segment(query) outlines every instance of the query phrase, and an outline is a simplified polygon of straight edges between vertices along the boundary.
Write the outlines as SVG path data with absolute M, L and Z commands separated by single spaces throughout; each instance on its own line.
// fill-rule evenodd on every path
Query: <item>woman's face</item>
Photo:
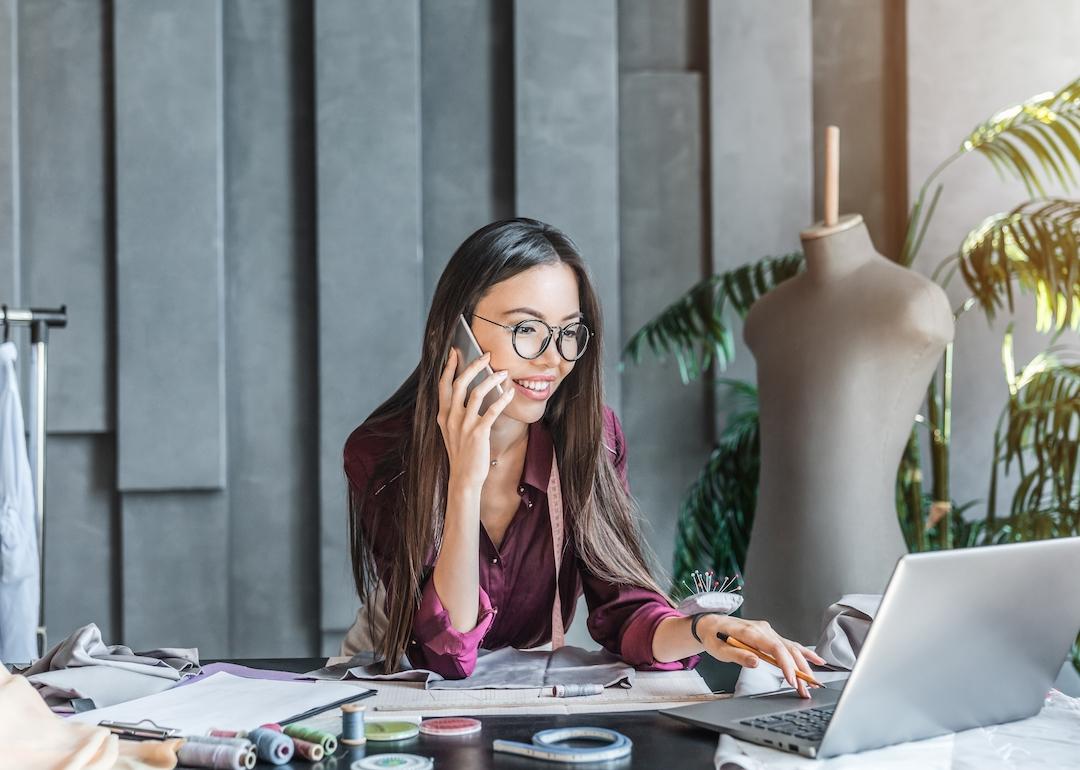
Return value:
M 543 415 L 551 396 L 573 369 L 574 363 L 565 360 L 558 352 L 556 342 L 557 330 L 542 355 L 532 360 L 520 357 L 512 345 L 512 332 L 474 316 L 479 316 L 509 327 L 528 319 L 538 319 L 553 327 L 562 327 L 581 319 L 577 277 L 570 267 L 560 262 L 531 268 L 492 286 L 478 303 L 470 320 L 472 330 L 482 350 L 491 354 L 490 365 L 494 371 L 508 370 L 507 384 L 516 390 L 516 394 L 501 416 L 527 423 L 537 422 Z

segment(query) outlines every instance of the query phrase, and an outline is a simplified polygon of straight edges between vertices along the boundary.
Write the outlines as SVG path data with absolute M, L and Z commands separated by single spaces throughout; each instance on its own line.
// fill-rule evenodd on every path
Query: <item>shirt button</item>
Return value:
M 527 501 L 526 503 L 528 508 L 529 508 L 533 507 L 533 503 L 531 501 Z
M 414 638 L 412 641 L 411 639 L 411 643 L 414 647 L 415 646 L 418 644 L 416 640 Z
M 494 564 L 498 564 L 499 560 L 496 556 L 491 559 L 491 563 Z
M 524 491 L 524 486 L 519 486 L 518 490 L 519 494 L 523 494 L 525 490 Z

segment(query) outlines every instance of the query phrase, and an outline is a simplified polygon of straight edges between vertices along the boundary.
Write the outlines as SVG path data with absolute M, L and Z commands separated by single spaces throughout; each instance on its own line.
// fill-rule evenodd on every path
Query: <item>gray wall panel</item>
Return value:
M 350 624 L 357 604 L 347 558 L 345 481 L 342 466 L 342 448 L 349 433 L 407 377 L 417 363 L 421 333 L 423 274 L 421 262 L 420 105 L 420 26 L 418 2 L 356 3 L 338 0 L 320 3 L 316 9 L 316 57 L 318 184 L 319 391 L 322 602 L 321 624 L 324 631 L 342 630 Z
M 471 232 L 489 222 L 513 216 L 513 138 L 507 120 L 513 113 L 513 86 L 511 72 L 511 5 L 501 0 L 440 0 L 422 5 L 422 112 L 424 307 L 428 307 L 440 274 L 456 248 Z
M 19 302 L 18 267 L 19 240 L 18 235 L 18 180 L 19 158 L 17 148 L 18 116 L 18 5 L 16 0 L 0 0 L 0 298 L 11 306 Z
M 227 497 L 221 492 L 155 493 L 130 492 L 121 495 L 122 549 L 122 641 L 136 650 L 167 646 L 182 647 L 197 646 L 203 659 L 230 655 L 228 640 L 229 617 Z M 237 595 L 237 604 L 249 601 L 248 597 Z
M 132 490 L 222 487 L 225 483 L 222 236 L 221 6 L 212 0 L 177 4 L 161 0 L 118 0 L 115 6 L 116 137 L 119 487 Z
M 315 324 L 307 309 L 314 305 L 314 173 L 310 11 L 287 0 L 233 0 L 225 5 L 226 268 L 228 349 L 227 394 L 229 458 L 229 584 L 236 600 L 229 615 L 231 654 L 246 657 L 314 654 L 318 646 L 317 529 L 311 524 L 317 509 L 317 433 L 313 417 L 316 397 Z
M 607 327 L 604 337 L 605 385 L 607 402 L 618 411 L 620 400 L 620 384 L 616 366 L 620 350 L 618 261 L 619 257 L 617 106 L 617 21 L 615 0 L 582 3 L 575 0 L 516 0 L 514 7 L 515 143 L 516 161 L 516 214 L 544 220 L 566 232 L 579 246 L 599 293 Z
M 56 643 L 84 624 L 97 623 L 106 642 L 118 642 L 120 633 L 119 603 L 120 597 L 118 582 L 121 570 L 121 561 L 114 548 L 119 542 L 119 519 L 118 500 L 115 490 L 115 449 L 113 435 L 54 435 L 47 442 L 48 474 L 46 492 L 48 511 L 46 523 L 46 618 L 50 643 Z
M 21 3 L 20 64 L 20 151 L 22 170 L 22 248 L 26 302 L 40 308 L 68 304 L 69 326 L 50 338 L 48 412 L 49 432 L 99 432 L 111 429 L 113 418 L 109 379 L 112 366 L 109 310 L 112 300 L 105 222 L 107 204 L 104 99 L 104 25 L 108 24 L 101 3 L 82 0 L 33 0 Z
M 703 277 L 704 221 L 701 164 L 701 106 L 704 90 L 701 76 L 695 73 L 632 73 L 622 76 L 620 98 L 621 301 L 623 329 L 630 334 Z M 623 423 L 629 448 L 628 463 L 630 486 L 653 530 L 648 537 L 665 571 L 670 571 L 679 506 L 685 490 L 697 475 L 711 445 L 711 429 L 706 419 L 705 386 L 700 380 L 684 387 L 672 362 L 659 363 L 647 356 L 643 365 L 629 367 L 623 376 Z
M 709 97 L 712 259 L 713 272 L 720 273 L 770 255 L 774 256 L 801 249 L 798 232 L 814 222 L 813 196 L 811 22 L 809 0 L 713 0 L 709 5 Z M 724 376 L 755 382 L 757 377 L 752 357 L 742 340 L 740 324 L 736 326 L 736 361 Z M 722 421 L 727 407 L 721 399 L 716 416 Z

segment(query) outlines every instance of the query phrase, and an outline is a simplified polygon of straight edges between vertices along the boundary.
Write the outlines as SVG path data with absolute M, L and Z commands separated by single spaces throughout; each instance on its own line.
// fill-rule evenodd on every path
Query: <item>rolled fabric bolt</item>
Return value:
M 286 734 L 276 732 L 266 728 L 257 728 L 247 733 L 247 738 L 255 744 L 258 758 L 275 765 L 286 764 L 293 756 L 295 748 L 292 738 Z
M 555 685 L 551 694 L 555 697 L 572 697 L 598 695 L 602 693 L 604 689 L 603 685 L 597 684 L 572 685 Z
M 317 762 L 322 760 L 325 754 L 324 750 L 322 745 L 299 739 L 293 738 L 296 755 L 312 762 Z
M 284 734 L 292 738 L 304 740 L 311 742 L 320 744 L 327 754 L 331 755 L 337 750 L 337 738 L 333 734 L 318 730 L 297 725 L 289 725 L 284 728 Z
M 180 765 L 191 767 L 210 768 L 217 770 L 251 770 L 255 764 L 255 755 L 251 752 L 235 746 L 184 741 L 177 750 L 177 760 Z

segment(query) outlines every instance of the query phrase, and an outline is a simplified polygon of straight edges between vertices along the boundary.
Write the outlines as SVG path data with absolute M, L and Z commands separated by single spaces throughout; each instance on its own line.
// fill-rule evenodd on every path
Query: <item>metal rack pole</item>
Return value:
M 0 321 L 4 326 L 25 325 L 30 326 L 34 371 L 34 423 L 31 435 L 34 478 L 34 493 L 37 524 L 39 559 L 39 609 L 36 633 L 39 655 L 44 655 L 48 648 L 48 641 L 45 614 L 45 476 L 46 461 L 45 450 L 47 393 L 47 347 L 50 327 L 64 328 L 67 324 L 66 305 L 57 310 L 0 308 Z

